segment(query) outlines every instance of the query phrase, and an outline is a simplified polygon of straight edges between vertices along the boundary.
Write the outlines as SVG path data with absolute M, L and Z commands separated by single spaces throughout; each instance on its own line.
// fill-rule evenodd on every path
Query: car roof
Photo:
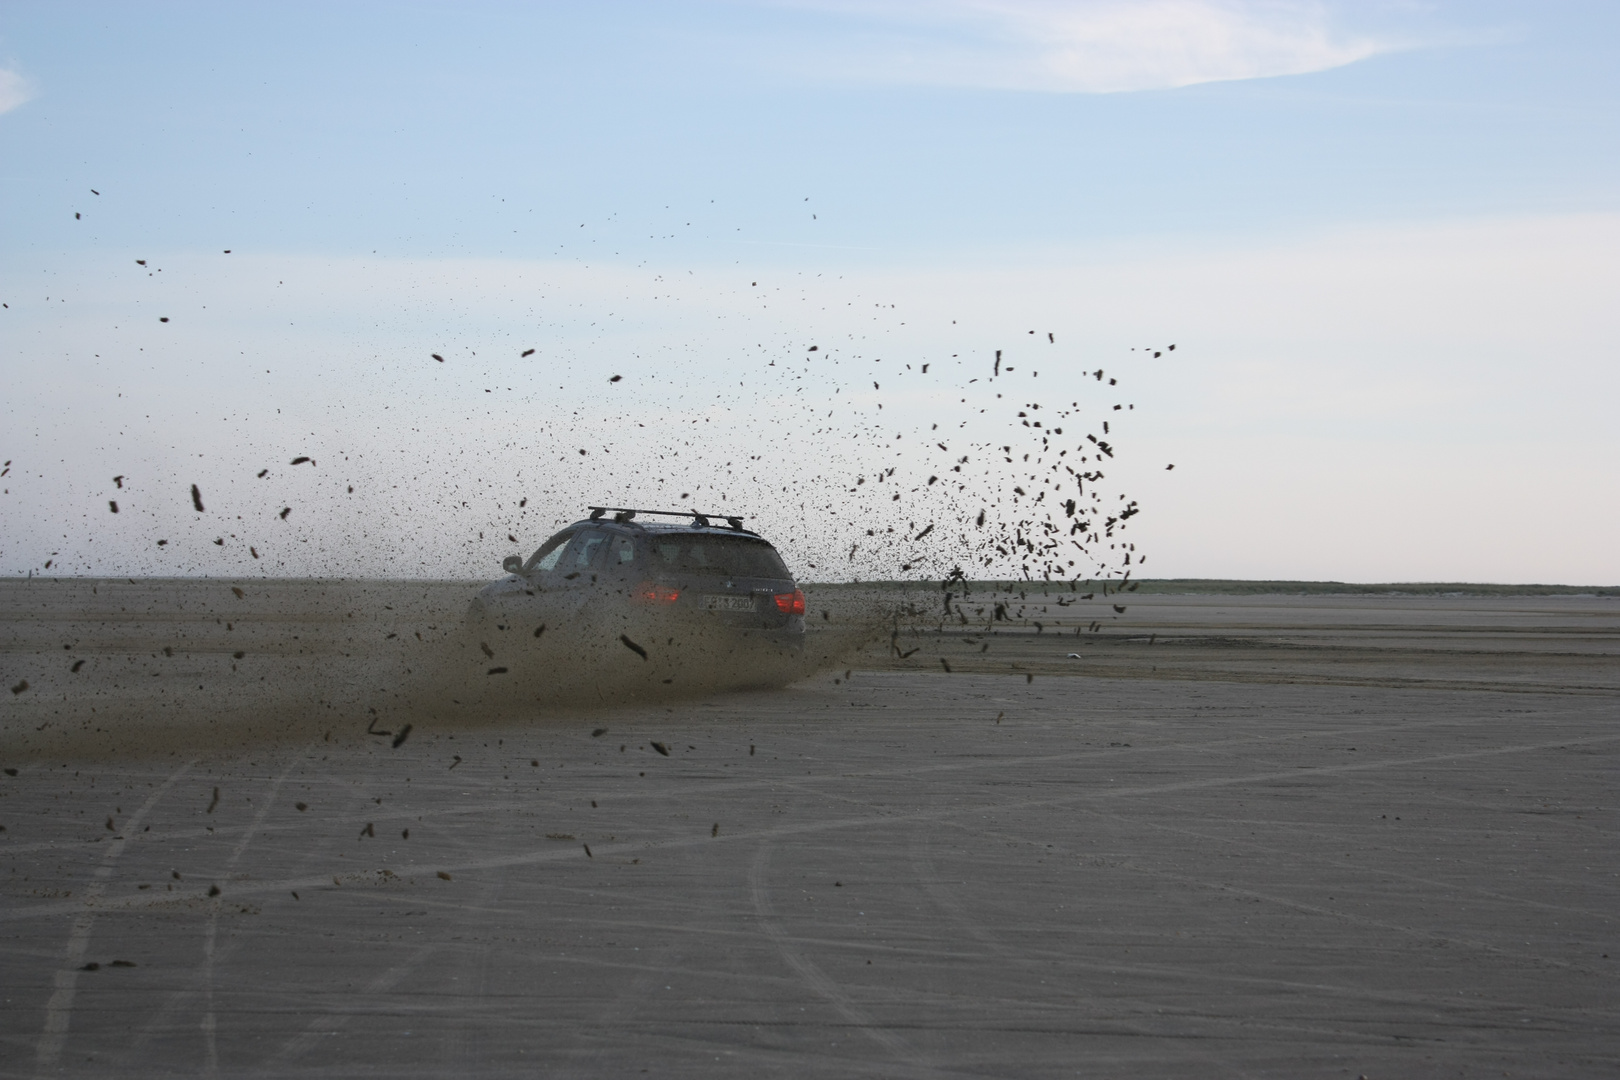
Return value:
M 754 531 L 743 529 L 734 529 L 728 526 L 701 526 L 689 523 L 643 522 L 638 521 L 620 522 L 603 519 L 581 519 L 566 528 L 573 529 L 588 526 L 623 532 L 664 535 L 681 534 L 749 538 L 769 544 Z

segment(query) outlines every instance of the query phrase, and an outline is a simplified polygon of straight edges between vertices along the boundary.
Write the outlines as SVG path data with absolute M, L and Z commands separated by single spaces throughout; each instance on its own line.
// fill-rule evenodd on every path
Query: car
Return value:
M 506 576 L 482 588 L 470 604 L 466 622 L 491 664 L 508 667 L 544 652 L 557 666 L 557 649 L 572 650 L 566 663 L 596 669 L 605 658 L 618 667 L 644 661 L 674 679 L 672 667 L 707 658 L 738 658 L 754 647 L 769 653 L 802 652 L 805 638 L 805 597 L 776 549 L 736 516 L 592 506 L 590 516 L 559 530 L 527 558 L 511 555 L 502 562 Z

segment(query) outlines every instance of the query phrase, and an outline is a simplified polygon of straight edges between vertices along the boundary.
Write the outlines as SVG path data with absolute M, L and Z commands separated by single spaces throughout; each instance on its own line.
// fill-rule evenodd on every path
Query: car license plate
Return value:
M 713 611 L 752 612 L 756 610 L 754 597 L 746 595 L 704 595 L 704 602 L 707 609 Z

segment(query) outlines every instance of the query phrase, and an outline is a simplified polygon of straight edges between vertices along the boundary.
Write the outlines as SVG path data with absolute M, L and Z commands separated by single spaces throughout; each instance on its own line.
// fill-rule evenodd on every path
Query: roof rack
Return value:
M 745 531 L 742 524 L 745 518 L 739 515 L 710 514 L 696 511 L 669 511 L 597 506 L 589 506 L 591 521 L 599 520 L 606 514 L 613 513 L 613 520 L 618 523 L 629 523 L 639 514 L 648 515 L 690 518 L 697 527 L 713 527 L 710 518 L 722 518 L 733 531 Z

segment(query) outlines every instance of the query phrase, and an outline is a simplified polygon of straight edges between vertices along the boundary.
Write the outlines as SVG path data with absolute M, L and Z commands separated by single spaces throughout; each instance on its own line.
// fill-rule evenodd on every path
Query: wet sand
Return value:
M 1604 1076 L 1620 1070 L 1620 813 L 1620 600 L 1571 597 L 1130 597 L 1126 614 L 1025 603 L 1018 623 L 943 627 L 939 591 L 918 590 L 907 617 L 845 665 L 787 688 L 595 709 L 561 708 L 501 722 L 426 722 L 402 745 L 364 733 L 365 706 L 330 689 L 380 669 L 382 653 L 345 641 L 346 608 L 256 603 L 230 619 L 197 594 L 183 618 L 87 616 L 82 598 L 5 594 L 7 678 L 43 657 L 102 659 L 102 701 L 227 694 L 232 627 L 249 625 L 283 650 L 255 675 L 293 685 L 319 723 L 259 717 L 260 737 L 237 743 L 231 722 L 173 727 L 138 753 L 33 739 L 50 709 L 76 711 L 83 693 L 49 671 L 0 713 L 10 775 L 0 775 L 2 1075 L 230 1073 L 837 1076 Z M 862 606 L 831 589 L 809 600 L 828 633 Z M 154 648 L 158 624 L 187 647 Z M 442 603 L 405 617 L 430 626 Z

